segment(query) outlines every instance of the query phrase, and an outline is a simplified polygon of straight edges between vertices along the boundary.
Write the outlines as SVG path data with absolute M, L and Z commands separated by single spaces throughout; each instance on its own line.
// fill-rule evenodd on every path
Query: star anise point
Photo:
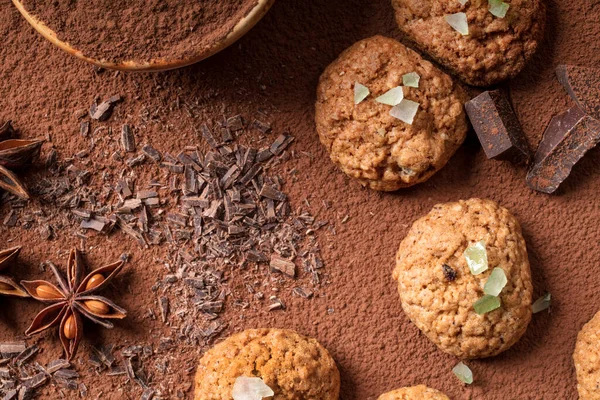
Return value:
M 42 332 L 59 324 L 59 336 L 65 352 L 69 361 L 73 358 L 83 337 L 83 316 L 100 325 L 107 328 L 112 328 L 111 319 L 121 319 L 126 317 L 126 311 L 105 297 L 94 294 L 106 287 L 125 265 L 123 260 L 98 268 L 83 277 L 84 264 L 81 254 L 78 249 L 73 249 L 69 255 L 67 269 L 67 276 L 66 280 L 57 267 L 52 264 L 49 265 L 59 284 L 58 286 L 44 280 L 30 281 L 23 281 L 22 284 L 29 294 L 37 300 L 51 304 L 39 312 L 25 334 L 31 335 Z

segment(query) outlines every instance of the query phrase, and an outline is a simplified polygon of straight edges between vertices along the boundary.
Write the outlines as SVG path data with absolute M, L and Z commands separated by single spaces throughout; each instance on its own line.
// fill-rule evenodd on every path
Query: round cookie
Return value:
M 424 385 L 417 385 L 419 386 L 407 387 L 403 388 L 382 394 L 377 400 L 450 400 L 446 395 L 439 391 L 428 387 Z
M 195 400 L 231 400 L 233 387 L 237 378 L 241 376 L 261 378 L 274 392 L 273 400 L 292 400 L 296 399 L 315 400 L 338 400 L 340 388 L 340 375 L 335 363 L 328 351 L 315 340 L 298 334 L 290 330 L 268 329 L 251 329 L 231 336 L 206 352 L 201 358 L 195 378 Z
M 414 223 L 399 247 L 393 277 L 397 280 L 402 306 L 406 314 L 428 338 L 442 350 L 461 358 L 478 358 L 494 356 L 510 348 L 524 333 L 531 318 L 532 282 L 526 247 L 518 221 L 509 211 L 491 200 L 471 199 L 470 200 L 436 205 L 431 212 Z M 497 266 L 504 271 L 508 282 L 500 294 L 501 307 L 482 315 L 476 313 L 472 305 L 484 295 L 483 287 L 492 271 Z M 481 274 L 472 275 L 463 254 L 466 249 L 481 240 L 485 241 L 489 269 Z
M 575 350 L 573 356 L 577 374 L 579 399 L 584 400 L 600 400 L 600 311 L 581 329 L 578 335 Z
M 346 174 L 356 179 L 362 184 L 376 190 L 393 191 L 425 181 L 444 166 L 464 140 L 468 128 L 463 107 L 466 98 L 463 91 L 451 78 L 413 51 L 393 39 L 376 36 L 358 42 L 343 52 L 322 74 L 318 85 L 316 107 L 316 127 L 321 141 L 328 151 L 333 162 Z M 419 88 L 403 87 L 405 99 L 420 103 L 412 126 L 390 115 L 391 106 L 374 100 L 393 88 L 403 85 L 403 75 L 414 72 L 420 76 Z M 357 105 L 354 101 L 354 87 L 356 81 L 370 89 L 370 95 Z
M 458 0 L 392 0 L 397 23 L 401 31 L 420 49 L 454 72 L 460 79 L 469 84 L 477 86 L 488 86 L 517 75 L 535 52 L 543 37 L 546 13 L 542 0 L 504 0 L 509 6 L 506 17 L 499 18 L 490 13 L 487 0 L 469 0 L 463 7 Z M 469 35 L 464 36 L 447 23 L 445 17 L 460 12 L 466 13 L 469 30 Z

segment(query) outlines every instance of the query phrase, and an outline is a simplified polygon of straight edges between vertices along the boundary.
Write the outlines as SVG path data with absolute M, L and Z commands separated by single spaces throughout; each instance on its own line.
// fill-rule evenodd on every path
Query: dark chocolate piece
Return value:
M 586 67 L 582 67 L 566 65 L 561 65 L 556 69 L 556 74 L 560 82 L 579 107 L 586 113 L 595 119 L 600 120 L 600 69 Z
M 531 154 L 522 131 L 519 121 L 505 95 L 498 90 L 484 92 L 465 104 L 466 111 L 483 148 L 487 158 L 529 163 Z
M 553 193 L 569 175 L 573 167 L 586 153 L 600 142 L 600 123 L 576 106 L 553 118 L 547 128 L 534 158 L 534 165 L 527 175 L 527 183 L 532 189 L 546 193 Z

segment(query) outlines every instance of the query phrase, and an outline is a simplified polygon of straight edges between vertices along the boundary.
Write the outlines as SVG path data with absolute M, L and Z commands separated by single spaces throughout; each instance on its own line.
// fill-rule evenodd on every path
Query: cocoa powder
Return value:
M 319 142 L 314 126 L 315 90 L 320 73 L 346 48 L 358 40 L 378 34 L 399 38 L 389 0 L 278 1 L 260 23 L 236 45 L 199 64 L 181 70 L 155 74 L 96 73 L 91 66 L 65 54 L 37 34 L 7 0 L 0 0 L 0 36 L 0 122 L 11 118 L 23 137 L 33 138 L 48 134 L 53 141 L 45 146 L 43 156 L 54 146 L 62 160 L 85 149 L 94 148 L 86 162 L 95 169 L 88 186 L 101 194 L 104 185 L 103 172 L 118 173 L 123 166 L 109 162 L 109 149 L 119 142 L 123 123 L 132 126 L 138 143 L 150 142 L 162 152 L 177 152 L 187 145 L 203 143 L 196 131 L 205 121 L 221 121 L 224 115 L 258 115 L 272 123 L 273 132 L 289 131 L 298 138 L 292 148 L 298 154 L 279 167 L 295 176 L 284 185 L 294 209 L 305 206 L 320 219 L 331 221 L 335 234 L 324 231 L 317 233 L 329 276 L 311 300 L 289 295 L 285 287 L 277 295 L 286 303 L 286 310 L 266 311 L 272 282 L 267 274 L 260 282 L 267 298 L 260 301 L 246 290 L 246 271 L 228 270 L 230 296 L 240 304 L 224 311 L 228 325 L 222 336 L 248 328 L 267 327 L 289 328 L 316 338 L 331 352 L 342 373 L 342 400 L 373 400 L 388 390 L 422 383 L 447 393 L 451 399 L 577 399 L 575 371 L 571 357 L 579 329 L 600 309 L 598 262 L 600 167 L 600 149 L 590 151 L 555 196 L 530 191 L 525 182 L 526 168 L 487 159 L 473 134 L 439 173 L 423 184 L 397 193 L 383 194 L 363 189 L 338 171 Z M 476 379 L 473 385 L 465 386 L 450 372 L 458 360 L 439 351 L 403 314 L 392 274 L 396 249 L 414 220 L 428 212 L 434 204 L 473 197 L 491 198 L 511 210 L 522 225 L 531 263 L 535 298 L 551 291 L 552 309 L 535 315 L 523 338 L 512 349 L 492 359 L 468 361 Z M 158 349 L 161 338 L 178 338 L 178 328 L 161 323 L 158 303 L 151 287 L 164 277 L 166 257 L 161 247 L 142 249 L 121 232 L 112 236 L 90 235 L 84 244 L 98 266 L 128 251 L 132 257 L 119 286 L 127 289 L 108 288 L 106 295 L 117 300 L 130 314 L 112 330 L 98 329 L 92 324 L 85 324 L 86 339 L 75 363 L 91 398 L 123 399 L 127 393 L 138 398 L 143 390 L 122 375 L 107 378 L 86 367 L 91 345 L 148 343 Z M 548 36 L 525 71 L 510 83 L 512 101 L 530 146 L 535 149 L 550 118 L 573 105 L 553 73 L 558 64 L 600 66 L 600 7 L 590 0 L 548 1 Z M 40 271 L 39 262 L 49 259 L 62 264 L 63 252 L 80 241 L 72 232 L 76 223 L 58 226 L 54 240 L 41 240 L 38 230 L 26 227 L 27 216 L 52 222 L 54 216 L 39 214 L 43 205 L 35 200 L 19 213 L 18 227 L 10 228 L 0 224 L 0 240 L 25 245 L 19 266 L 10 267 L 11 275 L 23 279 L 51 279 L 50 273 Z M 165 398 L 191 398 L 191 382 L 197 361 L 211 343 L 200 346 L 179 344 L 146 362 L 153 385 L 160 386 Z M 36 302 L 1 298 L 0 342 L 19 338 L 41 306 Z M 102 101 L 115 94 L 124 96 L 107 122 L 113 133 L 92 124 L 88 139 L 80 135 L 78 116 L 86 113 L 97 96 Z M 43 364 L 60 356 L 61 346 L 55 333 L 34 339 L 42 350 L 35 360 Z M 18 173 L 28 185 L 53 176 L 39 167 Z M 162 176 L 156 169 L 137 167 L 140 183 Z M 59 386 L 46 385 L 41 398 L 58 398 Z M 249 142 L 258 141 L 263 134 L 256 129 L 245 136 Z M 0 222 L 11 210 L 8 204 L 0 204 Z M 266 144 L 276 138 L 268 134 Z
M 257 4 L 257 0 L 212 0 L 190 1 L 168 0 L 137 0 L 121 1 L 113 0 L 79 1 L 24 0 L 23 4 L 25 8 L 57 33 L 58 38 L 68 43 L 88 57 L 115 62 L 132 60 L 137 61 L 147 61 L 159 59 L 176 60 L 185 59 L 224 39 L 241 19 Z

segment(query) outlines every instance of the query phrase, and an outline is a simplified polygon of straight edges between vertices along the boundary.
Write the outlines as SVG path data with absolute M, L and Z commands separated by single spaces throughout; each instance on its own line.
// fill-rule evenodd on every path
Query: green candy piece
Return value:
M 490 13 L 495 16 L 499 18 L 503 18 L 505 17 L 510 6 L 510 5 L 506 3 L 501 0 L 488 0 L 489 10 Z
M 452 371 L 456 376 L 461 381 L 466 384 L 472 384 L 473 382 L 473 374 L 470 368 L 463 363 L 464 362 L 459 362 L 452 370 Z
M 354 87 L 354 101 L 355 105 L 356 105 L 363 101 L 370 93 L 369 89 L 365 86 L 357 82 L 355 82 Z
M 549 308 L 551 304 L 551 295 L 550 293 L 546 293 L 546 294 L 535 301 L 532 306 L 532 312 L 534 313 L 538 313 L 545 310 Z
M 507 283 L 507 278 L 505 273 L 503 269 L 496 267 L 492 272 L 484 286 L 484 294 L 498 297 Z
M 490 312 L 497 309 L 501 306 L 501 302 L 499 298 L 495 296 L 485 295 L 473 304 L 474 309 L 477 314 L 482 315 Z
M 470 270 L 473 275 L 477 275 L 485 272 L 488 268 L 488 262 L 485 242 L 482 240 L 469 247 L 465 250 L 464 255 Z

